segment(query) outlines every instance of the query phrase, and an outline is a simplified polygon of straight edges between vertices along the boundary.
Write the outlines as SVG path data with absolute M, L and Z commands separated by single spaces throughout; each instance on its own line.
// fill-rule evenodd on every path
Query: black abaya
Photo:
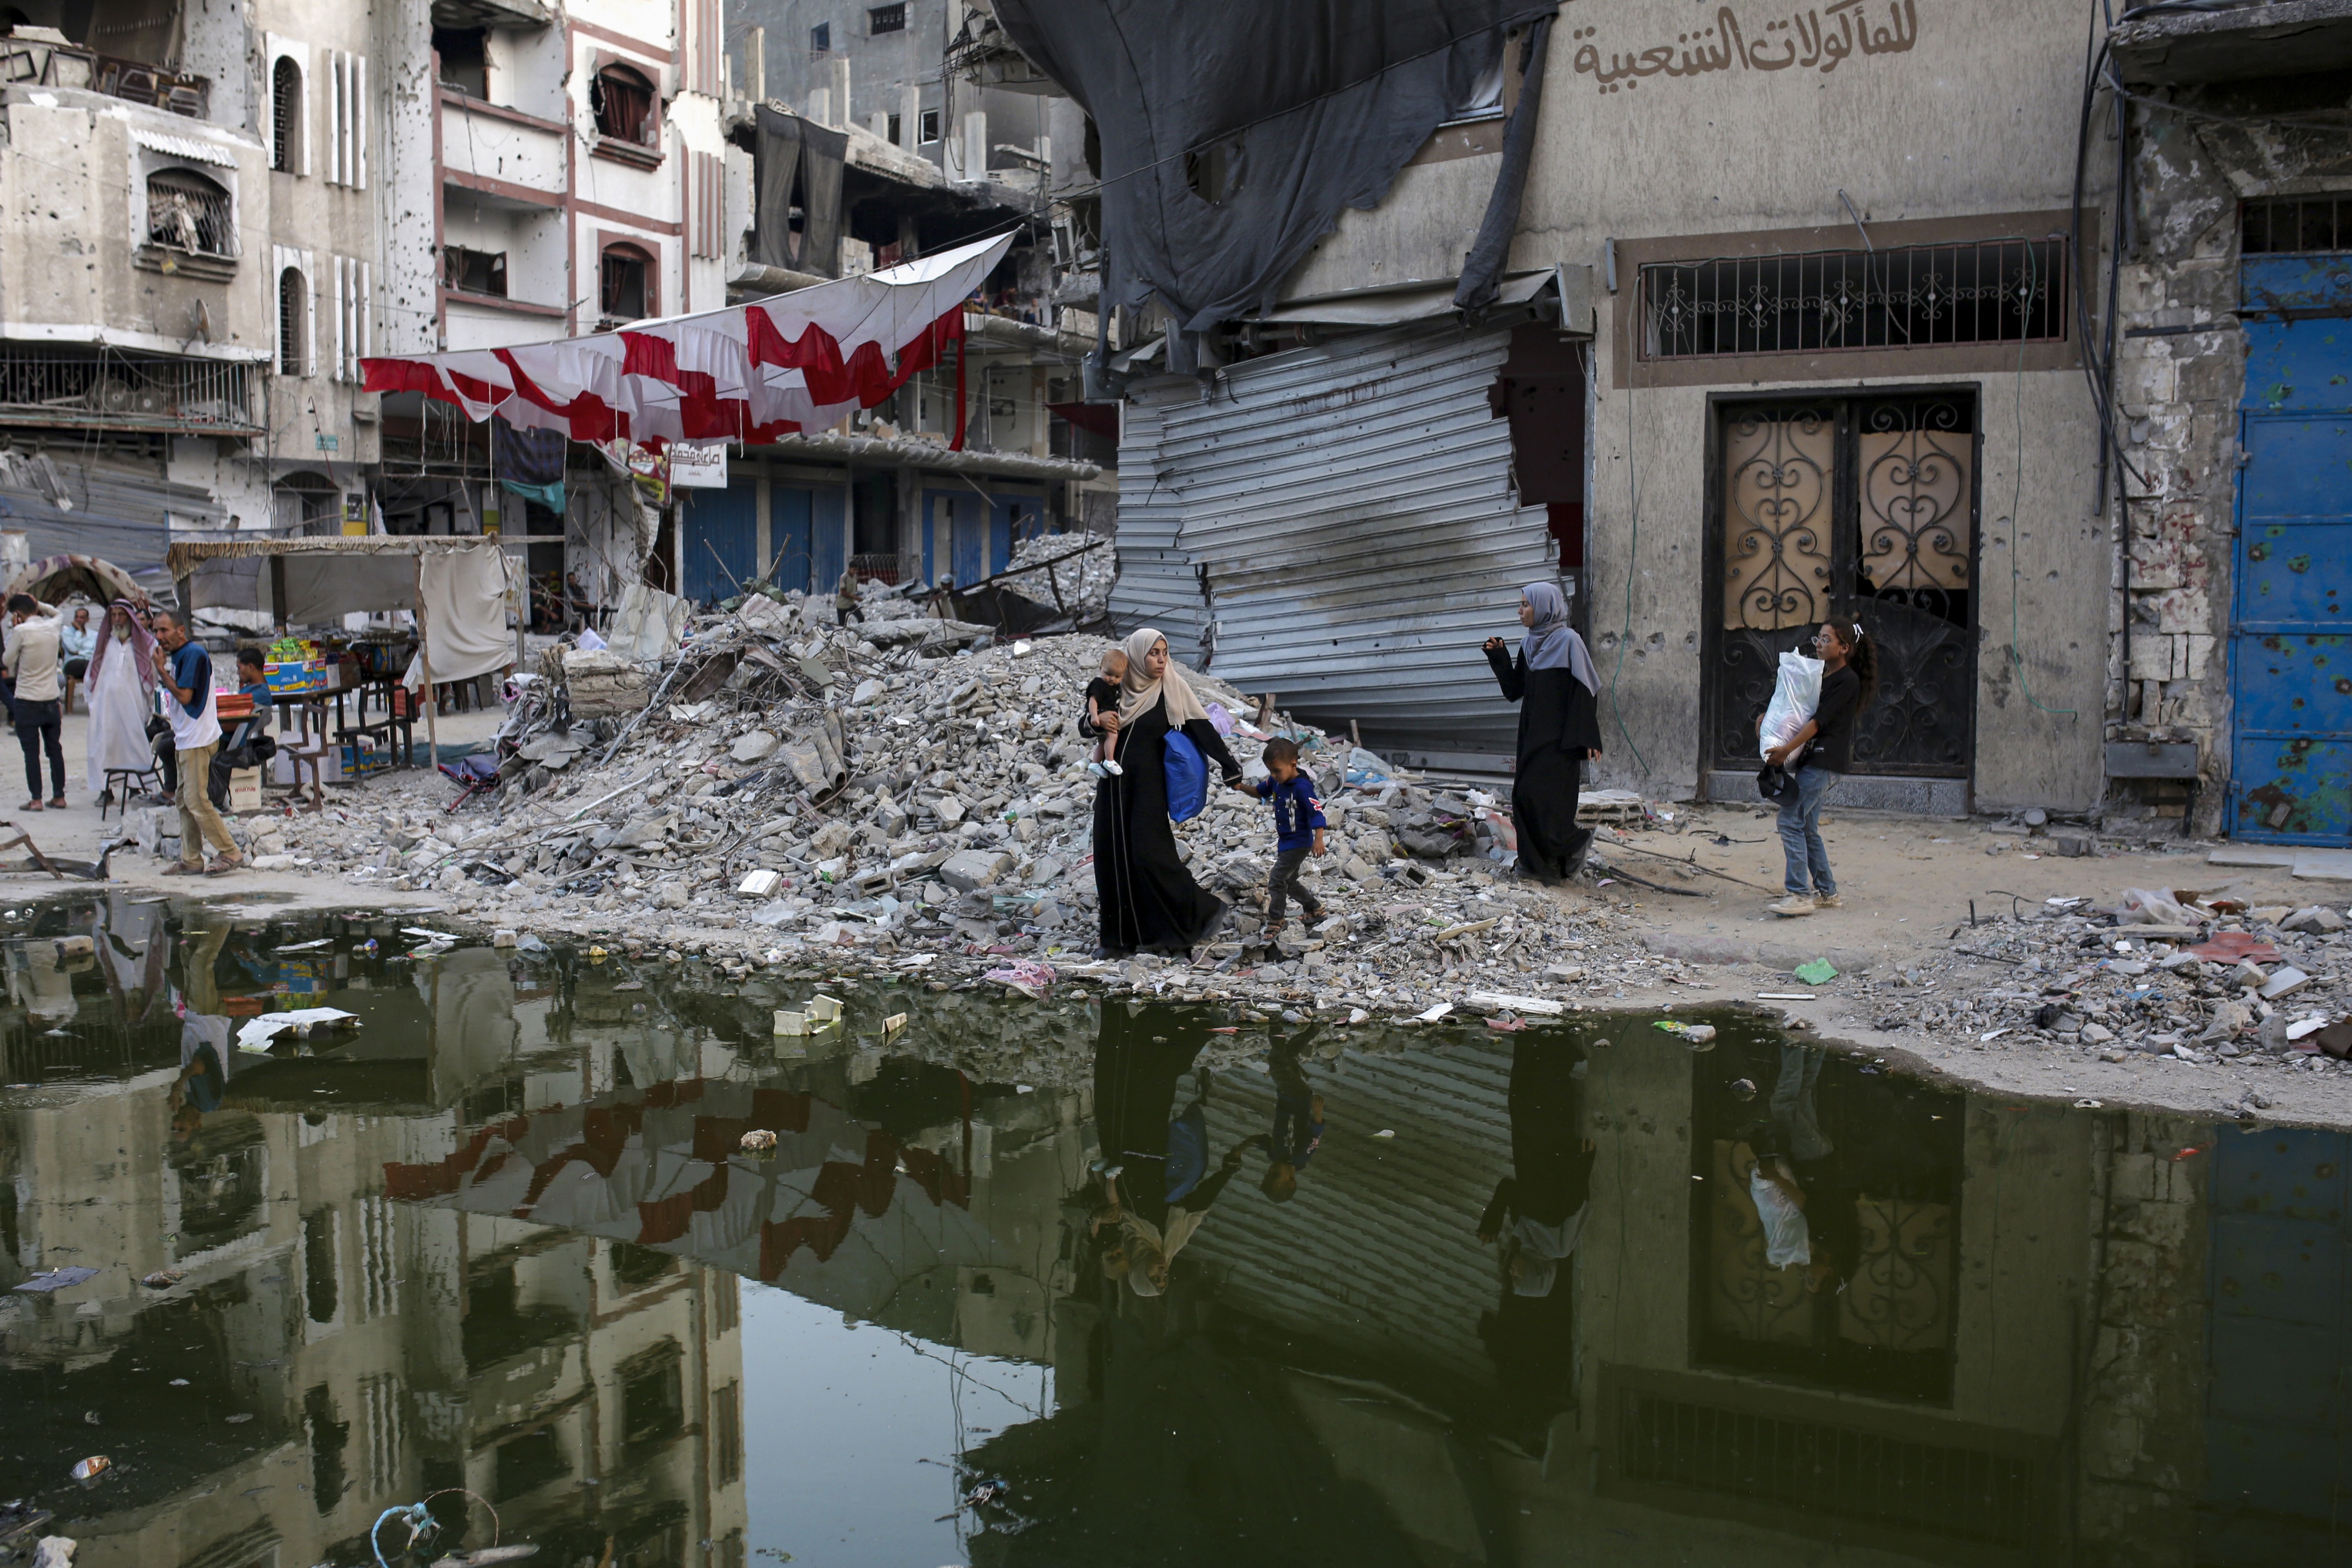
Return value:
M 1519 867 L 1546 884 L 1566 881 L 1571 862 L 1590 835 L 1575 824 L 1583 755 L 1601 751 L 1594 695 L 1567 668 L 1528 670 L 1523 651 L 1507 659 L 1499 648 L 1487 654 L 1504 697 L 1521 705 L 1512 805 Z
M 1165 770 L 1167 723 L 1164 700 L 1120 729 L 1116 757 L 1124 772 L 1099 782 L 1095 805 L 1093 840 L 1102 946 L 1113 952 L 1186 952 L 1208 936 L 1228 908 L 1223 900 L 1200 889 L 1182 864 L 1169 816 Z M 1196 719 L 1183 727 L 1206 761 L 1220 770 L 1227 787 L 1239 780 L 1242 770 L 1211 723 Z

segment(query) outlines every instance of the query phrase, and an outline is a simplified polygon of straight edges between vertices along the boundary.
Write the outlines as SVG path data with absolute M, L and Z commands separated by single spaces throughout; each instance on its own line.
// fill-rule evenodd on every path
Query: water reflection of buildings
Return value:
M 1064 1378 L 1062 1414 L 992 1442 L 972 1463 L 1020 1471 L 1057 1522 L 1000 1542 L 1008 1563 L 1142 1548 L 1098 1491 L 1156 1523 L 1187 1493 L 1234 1489 L 1223 1531 L 1193 1520 L 1191 1550 L 1275 1558 L 1327 1527 L 1356 1531 L 1367 1497 L 1423 1563 L 1815 1562 L 1825 1542 L 1859 1561 L 2259 1564 L 2340 1556 L 2352 1451 L 2344 1418 L 2347 1139 L 2342 1134 L 2226 1129 L 2173 1117 L 2084 1111 L 1931 1088 L 1735 1027 L 1711 1055 L 1631 1041 L 1587 1052 L 1577 1104 L 1514 1091 L 1578 1048 L 1557 1035 L 1317 1064 L 1331 1131 L 1290 1203 L 1225 1196 L 1192 1243 L 1193 1291 L 1150 1301 L 1108 1287 L 1065 1308 L 1097 1342 Z M 1521 1301 L 1472 1235 L 1497 1176 L 1592 1140 L 1588 1218 L 1562 1300 Z M 1733 1163 L 1750 1146 L 1789 1149 L 1808 1190 L 1813 1249 L 1837 1274 L 1809 1291 L 1804 1268 L 1775 1269 Z M 1213 1147 L 1267 1127 L 1274 1089 L 1260 1075 L 1225 1074 L 1209 1100 Z M 1280 1458 L 1211 1451 L 1217 1401 L 1286 1437 Z
M 611 1070 L 609 1042 L 555 1039 L 547 998 L 517 994 L 503 963 L 467 956 L 419 984 L 381 963 L 320 961 L 322 994 L 370 1018 L 354 1060 L 236 1057 L 216 1106 L 181 1113 L 180 1026 L 164 993 L 169 1046 L 109 963 L 104 918 L 97 963 L 56 987 L 53 942 L 9 942 L 11 1078 L 33 1049 L 51 1083 L 0 1117 L 0 1287 L 64 1266 L 96 1270 L 79 1284 L 0 1297 L 0 1490 L 31 1495 L 73 1524 L 81 1568 L 236 1568 L 369 1561 L 361 1539 L 383 1509 L 460 1486 L 495 1503 L 509 1538 L 540 1542 L 541 1562 L 646 1564 L 744 1561 L 737 1280 L 656 1253 L 521 1222 L 404 1204 L 386 1191 L 385 1173 L 435 1156 L 466 1135 L 467 1100 L 478 1093 L 578 1096 L 583 1077 Z M 269 945 L 311 931 L 219 942 L 199 918 L 171 973 L 184 998 L 236 1015 L 288 981 Z M 152 920 L 116 957 L 158 988 L 161 921 Z M 93 1451 L 114 1459 L 110 1481 L 84 1494 L 65 1479 L 66 1466 Z M 466 1541 L 488 1543 L 487 1517 L 476 1509 Z M 457 1525 L 463 1500 L 447 1498 L 435 1510 Z

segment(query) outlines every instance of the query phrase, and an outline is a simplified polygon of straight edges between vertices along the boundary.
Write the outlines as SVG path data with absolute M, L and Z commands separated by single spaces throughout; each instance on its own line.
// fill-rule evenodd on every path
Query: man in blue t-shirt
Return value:
M 1266 933 L 1270 940 L 1277 936 L 1286 925 L 1286 897 L 1296 896 L 1307 921 L 1320 920 L 1324 909 L 1300 880 L 1301 867 L 1310 852 L 1318 858 L 1324 853 L 1326 823 L 1311 780 L 1299 766 L 1297 742 L 1278 736 L 1266 742 L 1262 755 L 1270 775 L 1254 786 L 1244 784 L 1236 786 L 1273 803 L 1277 837 L 1277 852 L 1270 884 Z

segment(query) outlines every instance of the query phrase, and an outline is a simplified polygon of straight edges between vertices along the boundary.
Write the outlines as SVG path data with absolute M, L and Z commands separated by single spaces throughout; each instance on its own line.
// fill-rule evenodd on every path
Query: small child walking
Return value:
M 1300 882 L 1300 871 L 1309 852 L 1319 858 L 1324 852 L 1326 823 L 1311 781 L 1299 766 L 1297 742 L 1279 735 L 1266 742 L 1262 755 L 1270 775 L 1255 785 L 1243 784 L 1236 786 L 1273 804 L 1277 837 L 1277 853 L 1271 877 L 1266 932 L 1270 940 L 1285 929 L 1287 898 L 1295 896 L 1307 921 L 1320 920 L 1323 907 Z
M 1085 692 L 1090 723 L 1099 725 L 1106 712 L 1117 712 L 1129 660 L 1122 648 L 1114 647 L 1103 655 L 1097 678 L 1089 683 Z M 1122 766 L 1113 758 L 1118 734 L 1106 731 L 1097 747 L 1087 772 L 1097 777 L 1122 775 Z

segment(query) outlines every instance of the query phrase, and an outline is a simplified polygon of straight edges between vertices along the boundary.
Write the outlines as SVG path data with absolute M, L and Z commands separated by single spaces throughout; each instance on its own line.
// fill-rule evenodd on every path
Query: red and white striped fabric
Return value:
M 419 393 L 460 407 L 477 423 L 497 415 L 518 427 L 557 429 L 583 443 L 623 438 L 648 447 L 674 441 L 770 441 L 782 435 L 831 429 L 855 408 L 877 405 L 918 372 L 939 363 L 947 342 L 961 339 L 963 306 L 1013 244 L 1009 234 L 870 274 L 835 280 L 741 306 L 639 322 L 619 331 L 509 348 L 363 360 L 366 391 Z

